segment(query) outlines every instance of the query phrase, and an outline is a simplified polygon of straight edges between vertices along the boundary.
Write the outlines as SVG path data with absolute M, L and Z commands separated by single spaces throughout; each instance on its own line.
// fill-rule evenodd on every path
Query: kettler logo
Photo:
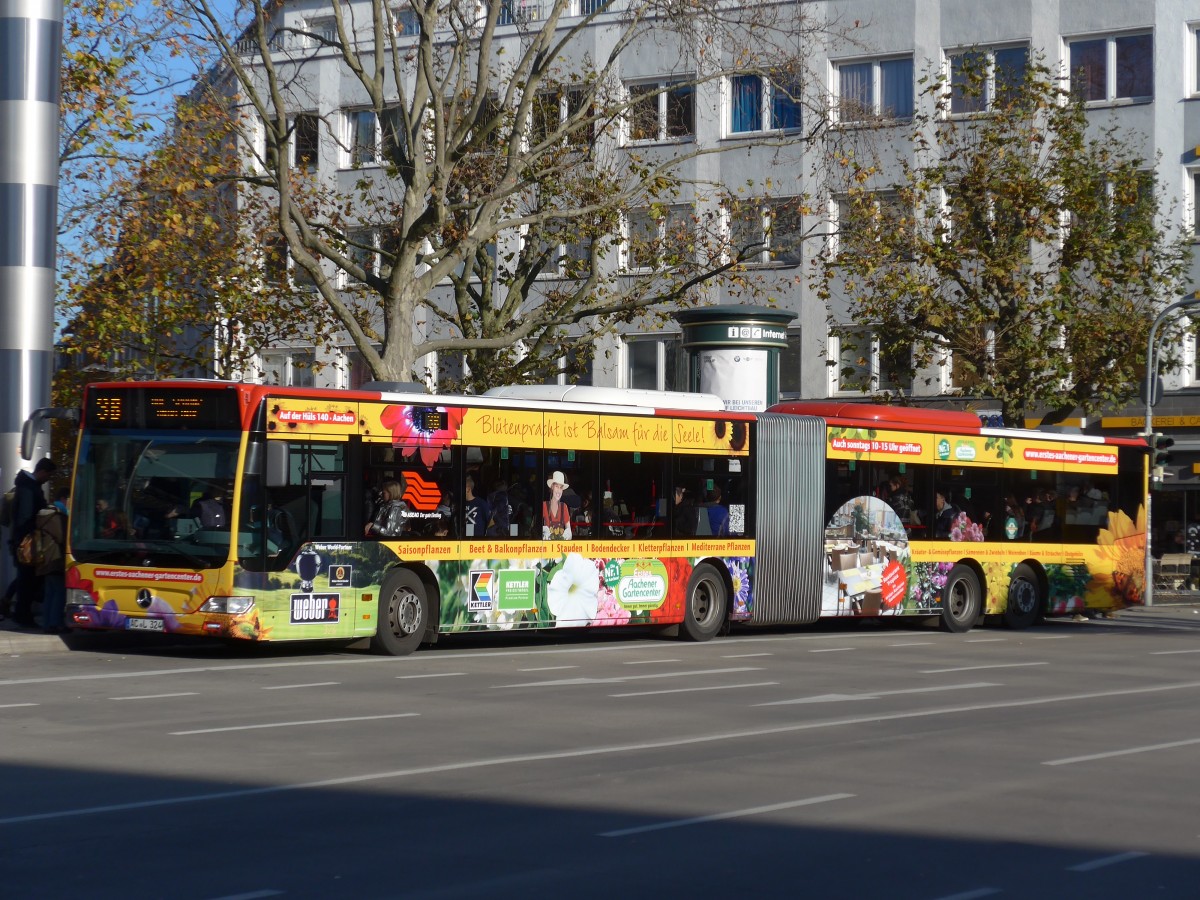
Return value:
M 406 472 L 402 475 L 404 483 L 403 500 L 414 510 L 424 512 L 435 512 L 441 499 L 441 491 L 435 482 L 428 481 L 415 472 Z

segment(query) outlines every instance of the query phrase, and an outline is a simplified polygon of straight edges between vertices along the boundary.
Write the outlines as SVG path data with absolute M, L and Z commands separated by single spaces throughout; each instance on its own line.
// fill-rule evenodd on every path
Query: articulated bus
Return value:
M 703 641 L 734 625 L 807 624 L 824 617 L 930 616 L 951 632 L 964 632 L 988 616 L 1020 628 L 1047 616 L 1117 609 L 1142 601 L 1147 450 L 1141 441 L 985 428 L 969 413 L 825 402 L 779 404 L 763 414 L 729 413 L 714 395 L 553 386 L 509 387 L 470 397 L 428 395 L 385 384 L 351 392 L 204 381 L 91 384 L 85 391 L 71 495 L 67 621 L 73 629 L 138 631 L 260 641 L 331 639 L 399 656 L 443 634 L 515 629 L 647 626 Z M 572 528 L 555 540 L 542 522 L 552 481 L 560 481 Z M 398 519 L 389 531 L 375 527 L 388 497 Z M 41 426 L 31 417 L 25 446 Z

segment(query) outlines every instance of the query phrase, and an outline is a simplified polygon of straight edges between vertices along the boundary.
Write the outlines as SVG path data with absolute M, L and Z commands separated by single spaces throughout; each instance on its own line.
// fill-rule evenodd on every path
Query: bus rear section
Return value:
M 1030 430 L 984 428 L 970 413 L 827 402 L 777 404 L 773 412 L 796 417 L 820 416 L 823 423 L 823 475 L 813 477 L 823 489 L 820 617 L 935 616 L 946 630 L 962 633 L 988 616 L 1015 628 L 1027 627 L 1047 616 L 1101 616 L 1141 602 L 1144 583 L 1146 452 L 1144 442 Z M 768 494 L 759 513 L 764 521 L 774 518 Z M 760 556 L 771 553 L 760 534 Z

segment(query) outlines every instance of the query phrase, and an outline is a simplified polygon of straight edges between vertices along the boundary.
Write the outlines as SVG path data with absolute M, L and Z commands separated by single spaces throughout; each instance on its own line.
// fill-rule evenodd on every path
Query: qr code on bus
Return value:
M 745 504 L 732 504 L 729 508 L 729 533 L 732 535 L 740 535 L 745 533 Z

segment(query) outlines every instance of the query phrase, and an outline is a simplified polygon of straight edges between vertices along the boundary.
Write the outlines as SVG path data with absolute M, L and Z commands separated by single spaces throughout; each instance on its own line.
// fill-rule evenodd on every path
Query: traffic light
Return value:
M 1162 433 L 1154 433 L 1151 437 L 1150 445 L 1152 450 L 1151 469 L 1153 481 L 1159 482 L 1163 480 L 1165 466 L 1170 463 L 1171 459 L 1170 447 L 1175 443 L 1174 439 Z

